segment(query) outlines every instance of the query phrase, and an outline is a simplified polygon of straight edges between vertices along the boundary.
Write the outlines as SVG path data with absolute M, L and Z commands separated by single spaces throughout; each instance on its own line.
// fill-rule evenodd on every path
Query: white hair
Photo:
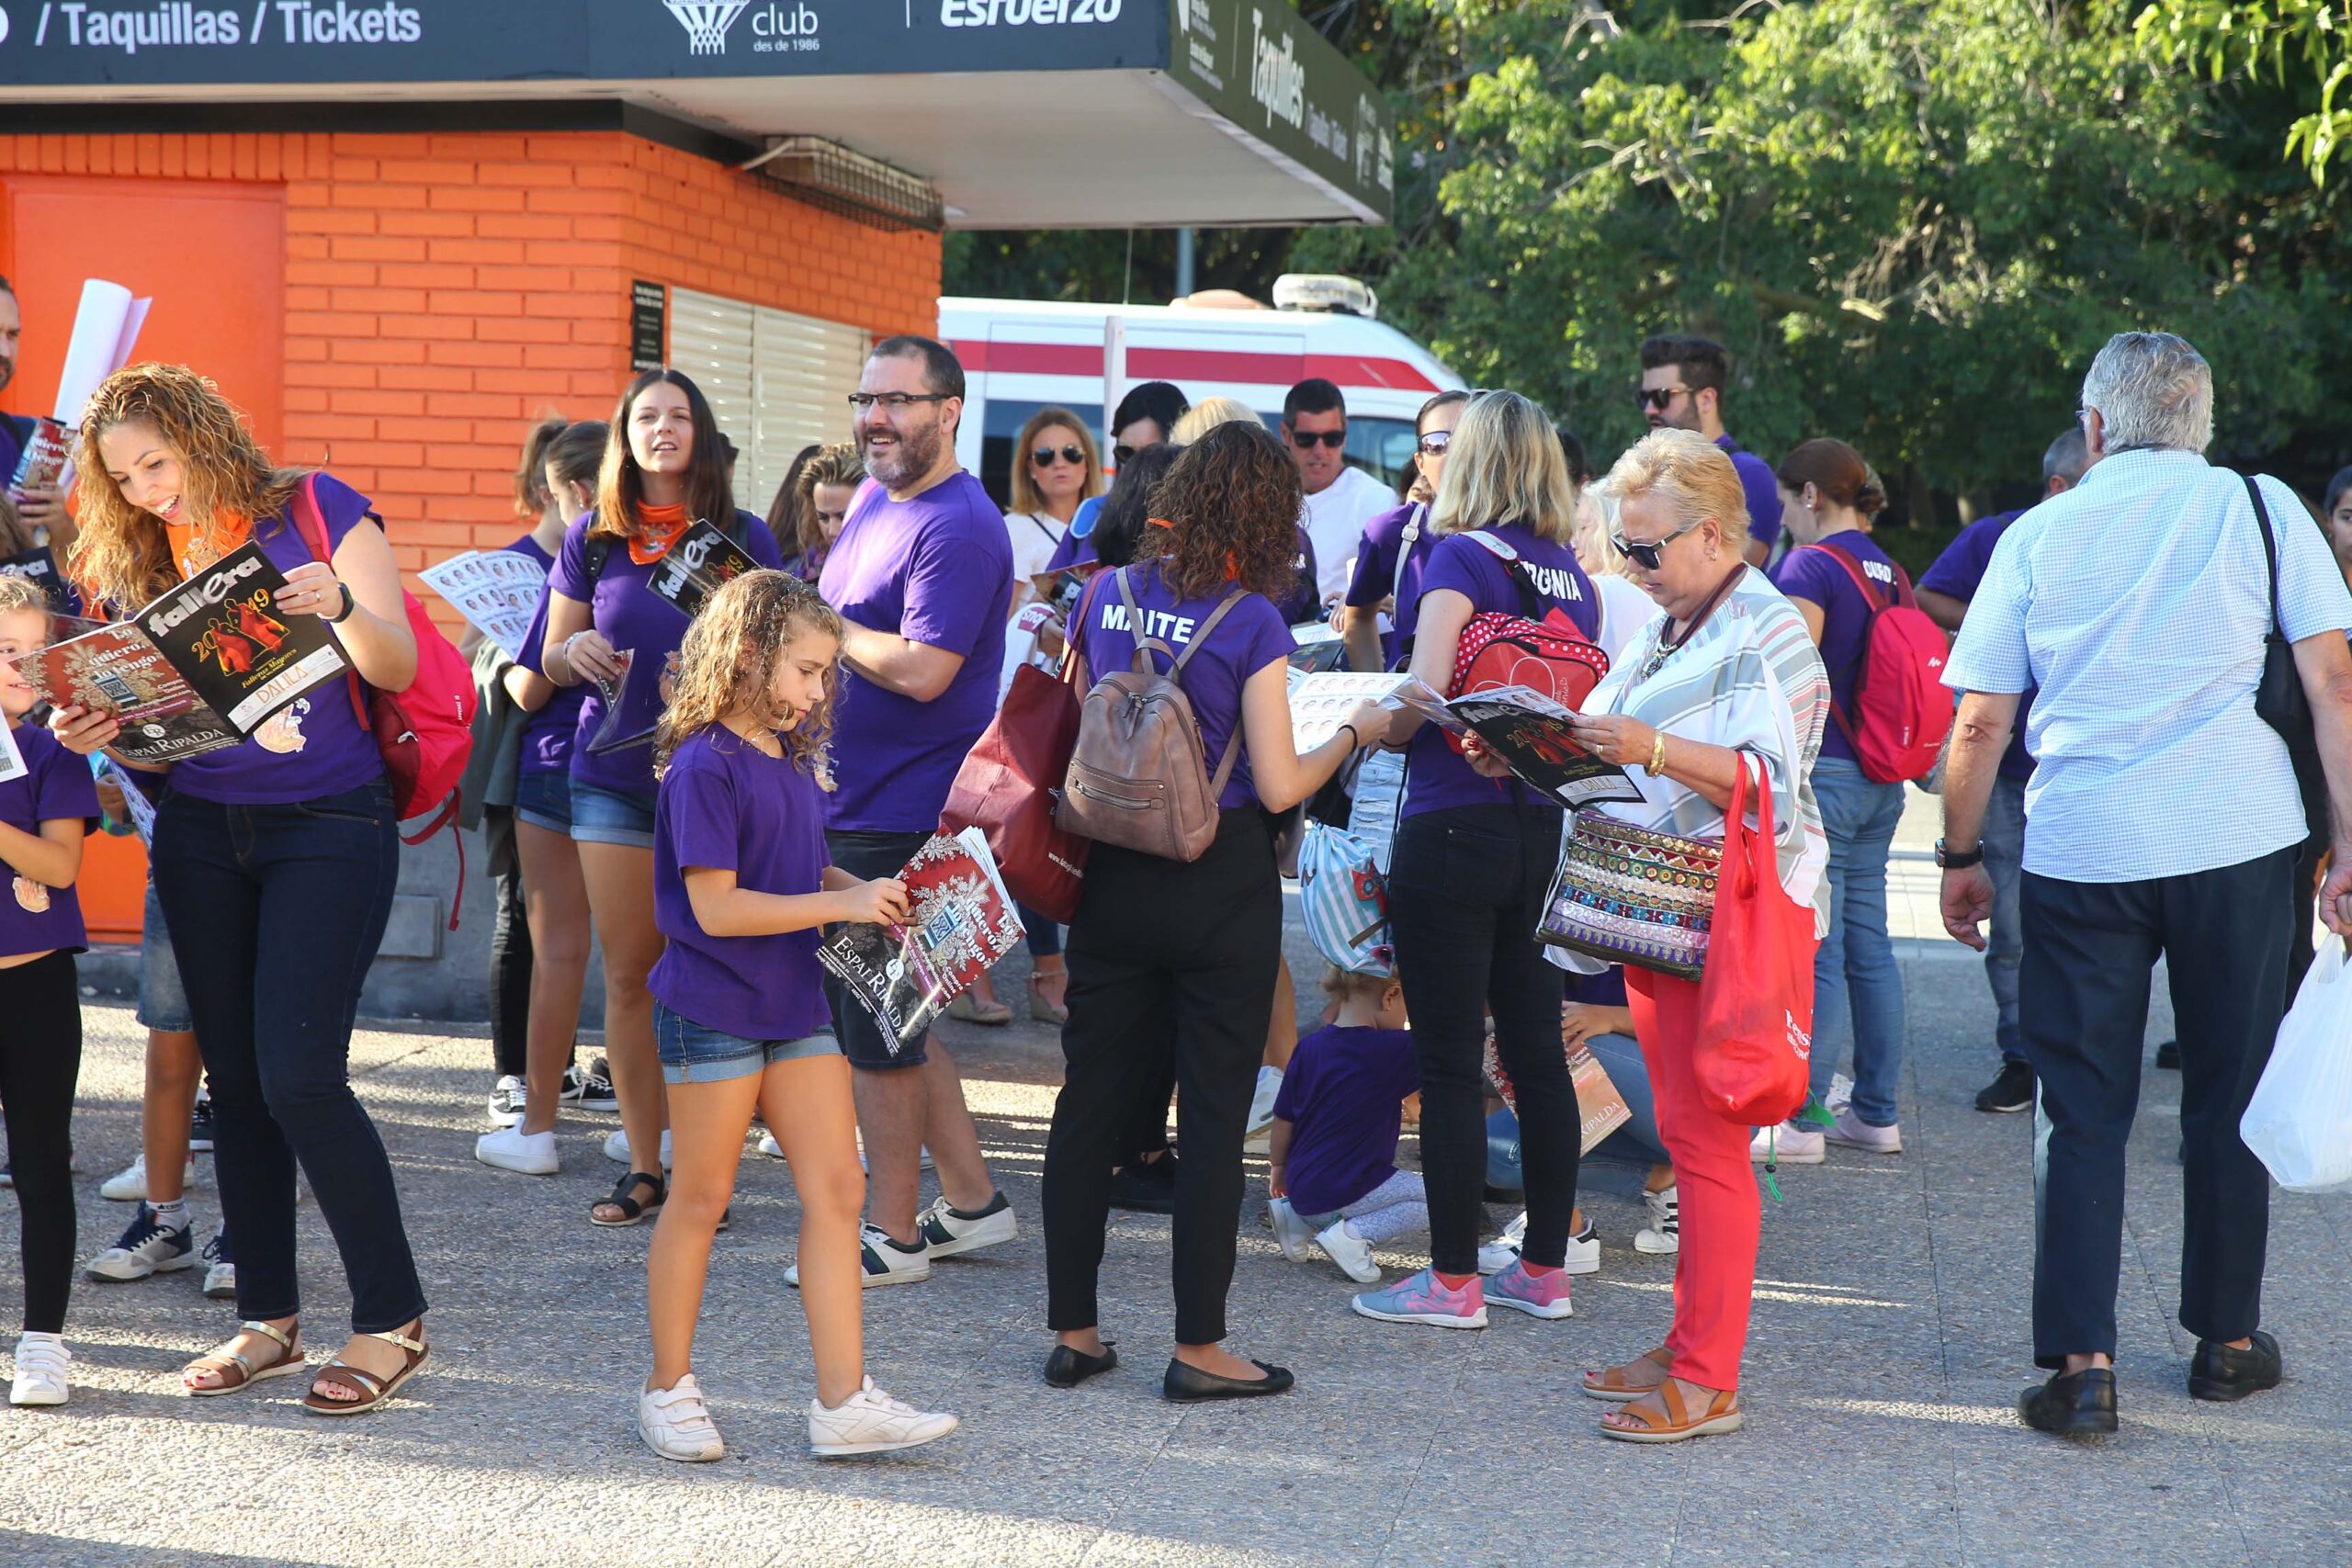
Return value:
M 2098 354 L 2085 379 L 2082 404 L 2103 416 L 2106 449 L 2167 448 L 2201 452 L 2211 441 L 2213 389 L 2211 366 L 2185 339 L 2168 333 L 2127 332 L 2114 335 Z

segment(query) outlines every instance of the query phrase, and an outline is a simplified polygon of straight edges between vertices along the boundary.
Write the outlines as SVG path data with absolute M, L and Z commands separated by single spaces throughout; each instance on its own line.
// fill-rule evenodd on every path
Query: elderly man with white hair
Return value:
M 2113 1433 L 2125 1148 L 2136 1107 L 2152 965 L 2165 954 L 2181 1050 L 2185 1221 L 2179 1322 L 2198 1341 L 2187 1381 L 2194 1397 L 2233 1401 L 2280 1381 L 2278 1342 L 2259 1326 L 2269 1182 L 2237 1129 L 2280 1021 L 2292 919 L 2310 918 L 2290 886 L 2307 821 L 2288 746 L 2256 702 L 2272 636 L 2291 646 L 2293 681 L 2307 697 L 2332 810 L 2335 865 L 2321 894 L 2328 926 L 2352 932 L 2352 597 L 2301 502 L 2277 479 L 2248 479 L 2208 463 L 2213 391 L 2211 367 L 2188 343 L 2167 333 L 2124 333 L 2109 341 L 2085 378 L 2081 421 L 2095 466 L 2076 487 L 2033 508 L 2001 539 L 1961 633 L 1945 680 L 1962 694 L 1945 795 L 1942 909 L 1951 933 L 1977 948 L 1994 889 L 1981 863 L 1979 831 L 2022 690 L 2038 685 L 2027 736 L 2037 764 L 2027 794 L 2020 1013 L 2024 1050 L 2039 1078 L 2034 1360 L 2057 1375 L 2020 1395 L 2020 1415 L 2034 1428 L 2068 1437 Z

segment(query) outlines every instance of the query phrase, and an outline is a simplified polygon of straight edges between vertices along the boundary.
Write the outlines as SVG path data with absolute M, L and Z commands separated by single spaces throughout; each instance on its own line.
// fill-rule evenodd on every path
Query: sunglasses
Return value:
M 1666 545 L 1692 531 L 1700 525 L 1697 521 L 1683 525 L 1655 542 L 1631 542 L 1619 534 L 1611 534 L 1611 540 L 1612 547 L 1644 570 L 1656 571 L 1660 569 L 1662 549 Z
M 1646 409 L 1664 410 L 1677 395 L 1695 391 L 1687 386 L 1678 385 L 1673 387 L 1637 389 L 1634 394 L 1637 405 Z
M 1422 434 L 1418 438 L 1417 446 L 1421 453 L 1431 456 L 1443 456 L 1449 448 L 1452 432 L 1446 431 L 1438 431 Z
M 1123 465 L 1129 461 L 1135 455 L 1138 448 L 1129 444 L 1119 443 L 1113 446 L 1112 452 L 1114 464 Z
M 1343 429 L 1322 432 L 1300 432 L 1293 430 L 1288 433 L 1290 440 L 1302 450 L 1312 450 L 1318 443 L 1335 451 L 1343 447 L 1347 435 L 1347 430 Z
M 1066 445 L 1057 448 L 1049 446 L 1037 448 L 1031 454 L 1034 466 L 1044 468 L 1051 466 L 1057 458 L 1070 465 L 1083 467 L 1085 462 L 1085 453 L 1079 446 Z

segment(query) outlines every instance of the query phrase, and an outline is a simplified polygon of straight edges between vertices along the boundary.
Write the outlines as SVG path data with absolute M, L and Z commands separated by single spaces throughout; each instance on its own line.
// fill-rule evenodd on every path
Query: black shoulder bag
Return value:
M 2262 535 L 2267 561 L 2271 617 L 2265 635 L 2265 660 L 2256 694 L 2256 713 L 2279 735 L 2289 750 L 2304 810 L 2308 833 L 2324 836 L 2330 830 L 2327 786 L 2318 750 L 2312 712 L 2289 639 L 2284 635 L 2279 597 L 2278 547 L 2269 514 L 2255 478 L 2242 475 Z

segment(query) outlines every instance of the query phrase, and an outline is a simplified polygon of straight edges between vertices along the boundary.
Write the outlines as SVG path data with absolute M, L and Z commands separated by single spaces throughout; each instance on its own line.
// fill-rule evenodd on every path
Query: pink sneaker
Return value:
M 1361 1315 L 1385 1322 L 1423 1323 L 1446 1328 L 1480 1329 L 1488 1324 L 1482 1280 L 1475 1277 L 1459 1290 L 1449 1290 L 1437 1280 L 1432 1270 L 1424 1269 L 1384 1290 L 1359 1294 L 1352 1299 L 1352 1309 Z
M 1495 1306 L 1506 1307 L 1543 1319 L 1561 1319 L 1574 1315 L 1570 1297 L 1570 1277 L 1565 1269 L 1554 1269 L 1540 1277 L 1530 1273 L 1522 1261 L 1517 1261 L 1485 1282 L 1486 1299 Z

